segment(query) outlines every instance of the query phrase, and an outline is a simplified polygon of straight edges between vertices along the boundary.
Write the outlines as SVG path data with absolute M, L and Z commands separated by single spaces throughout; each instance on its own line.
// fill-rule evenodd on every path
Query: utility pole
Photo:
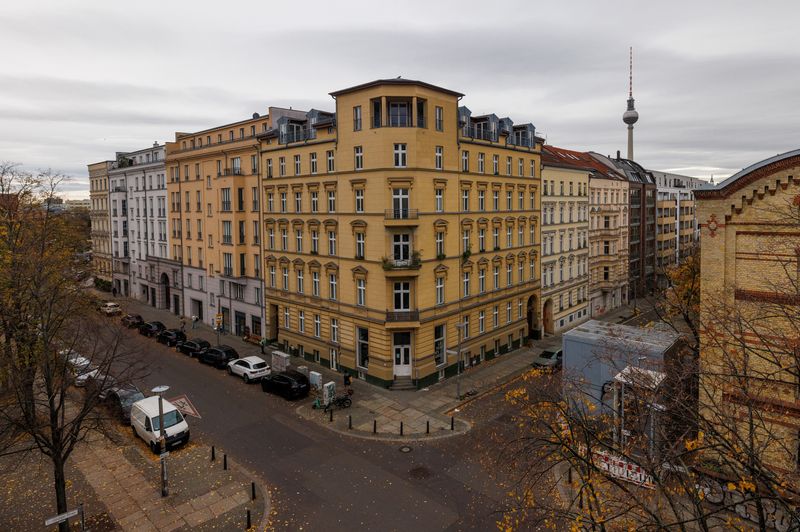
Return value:
M 167 469 L 166 458 L 168 454 L 166 448 L 166 433 L 164 425 L 163 408 L 163 399 L 162 394 L 168 390 L 170 386 L 161 385 L 152 389 L 152 392 L 158 394 L 159 420 L 159 430 L 160 434 L 159 443 L 161 474 L 161 496 L 166 498 L 169 494 L 168 489 Z

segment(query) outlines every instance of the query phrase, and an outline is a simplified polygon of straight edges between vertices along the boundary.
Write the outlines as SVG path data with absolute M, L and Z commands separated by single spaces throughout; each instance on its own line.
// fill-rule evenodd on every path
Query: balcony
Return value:
M 245 175 L 244 174 L 241 168 L 225 168 L 223 174 L 225 176 Z
M 491 142 L 498 142 L 498 135 L 497 131 L 492 132 L 492 131 L 484 127 L 479 127 L 474 125 L 472 126 L 464 126 L 462 129 L 462 136 L 474 139 L 484 140 Z
M 392 323 L 396 323 L 419 322 L 419 310 L 397 310 L 393 311 L 386 311 L 386 320 L 387 324 Z
M 385 218 L 386 222 L 385 225 L 390 226 L 418 225 L 418 209 L 387 209 L 385 212 Z

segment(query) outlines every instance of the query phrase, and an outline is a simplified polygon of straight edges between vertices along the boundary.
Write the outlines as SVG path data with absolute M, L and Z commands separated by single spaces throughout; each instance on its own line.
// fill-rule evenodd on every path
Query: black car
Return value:
M 160 331 L 156 337 L 157 342 L 162 343 L 166 345 L 171 347 L 175 345 L 179 342 L 182 342 L 186 340 L 186 335 L 179 329 L 172 328 Z
M 139 315 L 135 314 L 126 314 L 121 320 L 122 325 L 128 328 L 137 328 L 141 326 L 144 322 L 143 318 Z
M 238 353 L 232 347 L 225 345 L 217 345 L 219 346 L 210 347 L 198 353 L 197 356 L 200 362 L 211 364 L 219 368 L 225 368 L 229 361 L 239 358 Z
M 197 356 L 202 351 L 211 347 L 211 344 L 206 340 L 199 338 L 194 338 L 192 339 L 178 342 L 175 347 L 179 351 L 192 357 Z
M 264 377 L 261 381 L 261 387 L 264 392 L 269 392 L 278 394 L 287 399 L 297 399 L 307 396 L 309 392 L 309 379 L 303 374 L 294 370 L 287 370 L 285 371 L 271 374 Z
M 104 403 L 112 413 L 116 417 L 126 424 L 130 424 L 130 414 L 132 405 L 136 402 L 145 398 L 144 394 L 135 386 L 131 384 L 113 388 L 107 392 L 104 399 Z
M 165 325 L 158 321 L 154 321 L 150 322 L 144 323 L 139 326 L 139 333 L 143 335 L 148 337 L 152 337 L 156 335 L 160 332 L 166 329 Z

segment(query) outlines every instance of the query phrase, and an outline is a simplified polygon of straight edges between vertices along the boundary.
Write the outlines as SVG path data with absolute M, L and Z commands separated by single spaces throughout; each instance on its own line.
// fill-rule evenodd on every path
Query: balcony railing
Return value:
M 421 266 L 421 260 L 419 251 L 414 251 L 410 259 L 402 259 L 388 258 L 384 257 L 382 261 L 384 271 L 385 270 L 408 269 L 419 269 Z
M 225 168 L 223 174 L 223 175 L 227 176 L 236 175 L 244 175 L 242 169 L 240 168 Z
M 419 310 L 404 310 L 400 311 L 394 310 L 396 311 L 386 311 L 386 322 L 412 322 L 419 321 Z
M 414 219 L 418 218 L 418 209 L 387 209 L 385 212 L 385 218 L 391 220 Z
M 498 135 L 497 131 L 492 132 L 491 130 L 484 128 L 479 128 L 473 125 L 474 126 L 464 126 L 462 129 L 462 135 L 466 137 L 494 142 L 498 142 Z

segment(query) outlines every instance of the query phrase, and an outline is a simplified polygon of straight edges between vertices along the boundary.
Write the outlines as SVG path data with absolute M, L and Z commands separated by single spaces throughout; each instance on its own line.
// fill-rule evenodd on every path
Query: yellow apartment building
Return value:
M 174 142 L 166 142 L 166 155 L 170 256 L 182 264 L 178 279 L 173 279 L 167 270 L 161 274 L 166 284 L 183 292 L 183 315 L 192 316 L 212 325 L 220 321 L 225 330 L 241 337 L 248 333 L 258 338 L 264 334 L 263 258 L 261 247 L 262 219 L 258 135 L 269 130 L 276 114 L 293 111 L 271 108 L 266 116 L 255 114 L 249 119 L 192 133 L 176 133 Z
M 542 148 L 542 222 L 541 226 L 542 258 L 542 279 L 541 288 L 543 329 L 546 334 L 557 334 L 573 327 L 589 319 L 588 303 L 589 295 L 589 183 L 591 167 L 582 166 L 582 158 L 589 157 L 573 151 L 547 145 Z
M 800 249 L 800 150 L 794 150 L 751 165 L 712 188 L 695 191 L 698 218 L 701 228 L 701 293 L 700 412 L 724 434 L 729 427 L 745 446 L 752 434 L 758 444 L 761 461 L 796 482 L 800 455 L 800 377 L 797 372 L 798 336 L 797 310 L 798 258 Z M 753 429 L 748 424 L 748 419 L 753 419 Z
M 92 242 L 92 255 L 93 269 L 95 276 L 111 284 L 112 276 L 111 241 L 109 203 L 109 182 L 108 173 L 114 161 L 103 161 L 88 165 L 90 184 L 90 221 L 91 227 L 90 234 Z
M 582 162 L 593 169 L 589 183 L 589 230 L 590 254 L 589 263 L 590 275 L 589 282 L 590 316 L 596 318 L 627 303 L 629 279 L 628 209 L 629 182 L 626 176 L 588 154 L 579 154 L 586 157 Z
M 278 340 L 288 351 L 355 374 L 373 383 L 401 388 L 427 385 L 458 372 L 459 346 L 463 365 L 476 364 L 505 352 L 539 333 L 539 234 L 541 142 L 531 124 L 515 125 L 510 119 L 489 115 L 475 116 L 465 107 L 458 107 L 462 94 L 421 82 L 397 78 L 371 82 L 331 93 L 335 101 L 335 113 L 312 110 L 303 117 L 272 118 L 270 130 L 259 135 L 262 169 L 267 336 Z

